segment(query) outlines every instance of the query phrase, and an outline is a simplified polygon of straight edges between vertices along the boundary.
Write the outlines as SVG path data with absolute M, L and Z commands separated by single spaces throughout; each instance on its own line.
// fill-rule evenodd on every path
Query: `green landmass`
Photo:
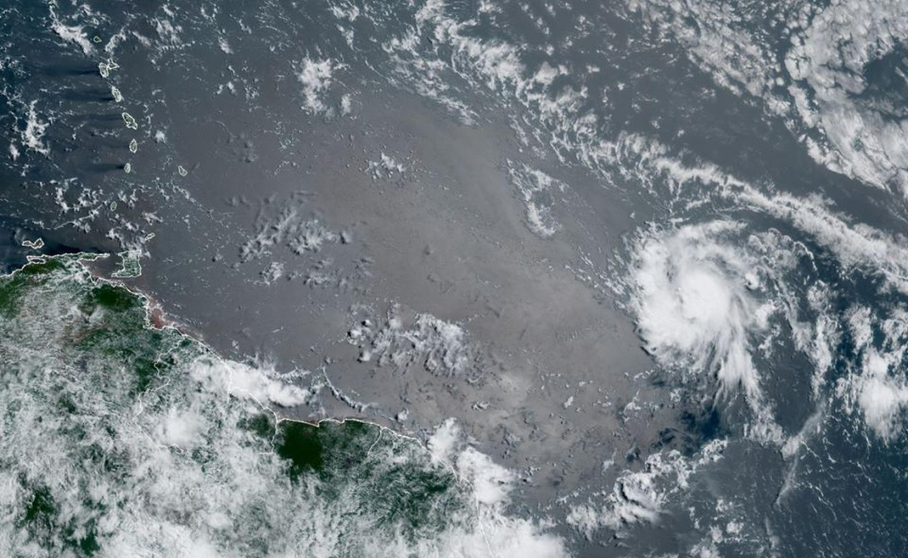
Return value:
M 402 555 L 417 556 L 472 505 L 463 486 L 447 468 L 432 463 L 421 444 L 369 423 L 324 421 L 319 426 L 275 418 L 284 410 L 234 387 L 244 378 L 250 386 L 279 381 L 247 364 L 224 361 L 200 343 L 171 328 L 152 328 L 144 299 L 121 286 L 94 279 L 74 255 L 36 261 L 0 279 L 0 378 L 0 487 L 0 514 L 11 521 L 0 522 L 0 556 L 310 556 Z

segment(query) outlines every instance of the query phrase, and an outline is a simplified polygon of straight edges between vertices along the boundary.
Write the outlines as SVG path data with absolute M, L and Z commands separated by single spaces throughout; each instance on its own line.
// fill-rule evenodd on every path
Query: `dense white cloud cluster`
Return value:
M 552 236 L 560 229 L 560 225 L 552 213 L 555 190 L 562 191 L 566 188 L 565 184 L 543 172 L 532 168 L 525 164 L 508 161 L 508 171 L 511 182 L 517 189 L 526 207 L 526 222 L 531 231 L 543 238 L 548 238 Z
M 710 202 L 726 204 L 732 208 L 754 211 L 781 221 L 797 229 L 833 255 L 846 272 L 858 271 L 882 279 L 882 288 L 908 294 L 908 239 L 900 235 L 894 235 L 854 220 L 844 212 L 837 211 L 830 201 L 820 196 L 801 197 L 773 189 L 761 188 L 740 179 L 711 163 L 697 160 L 688 153 L 677 153 L 662 143 L 639 134 L 622 134 L 614 142 L 604 141 L 589 156 L 592 163 L 602 166 L 611 165 L 635 180 L 663 203 L 678 212 L 687 212 Z
M 767 328 L 767 312 L 761 311 L 760 304 L 750 291 L 759 287 L 760 279 L 757 261 L 730 241 L 723 242 L 722 236 L 735 238 L 742 228 L 739 224 L 719 221 L 704 225 L 687 227 L 643 239 L 636 250 L 633 272 L 633 308 L 637 317 L 637 324 L 647 350 L 662 362 L 671 363 L 680 358 L 698 368 L 715 372 L 723 389 L 730 390 L 740 385 L 752 396 L 760 392 L 756 372 L 750 354 L 750 336 Z
M 279 212 L 269 212 L 267 207 L 263 207 L 256 221 L 255 232 L 240 248 L 240 260 L 244 263 L 271 255 L 276 248 L 284 247 L 297 255 L 318 252 L 326 245 L 342 241 L 342 234 L 327 229 L 317 218 L 305 215 L 303 203 L 296 201 L 284 206 Z
M 567 519 L 569 523 L 589 538 L 597 530 L 604 527 L 617 532 L 635 524 L 658 522 L 665 507 L 674 497 L 688 490 L 691 477 L 701 468 L 722 458 L 727 442 L 723 440 L 715 440 L 706 445 L 693 458 L 686 458 L 677 450 L 654 454 L 648 457 L 641 471 L 624 471 L 615 482 L 611 491 L 602 498 L 597 495 L 591 496 L 586 503 L 573 505 Z
M 288 461 L 265 425 L 274 424 L 273 410 L 312 402 L 318 391 L 285 381 L 306 378 L 306 374 L 280 374 L 269 367 L 221 360 L 203 346 L 171 329 L 155 331 L 141 321 L 141 305 L 114 316 L 109 306 L 87 304 L 98 284 L 74 262 L 69 270 L 54 272 L 47 284 L 17 291 L 15 311 L 7 307 L 0 328 L 5 382 L 0 389 L 0 428 L 5 436 L 0 461 L 0 550 L 1 555 L 62 556 L 75 544 L 94 549 L 102 556 L 157 556 L 223 558 L 238 556 L 434 556 L 458 558 L 511 555 L 559 558 L 567 555 L 563 541 L 534 521 L 511 515 L 507 509 L 515 475 L 467 444 L 453 421 L 443 425 L 426 446 L 375 426 L 365 442 L 370 449 L 345 462 L 346 474 L 334 476 L 328 491 L 319 474 L 289 475 Z M 412 510 L 423 523 L 386 510 L 386 499 L 398 496 L 386 482 L 404 482 L 399 490 L 424 489 L 418 483 L 423 476 L 441 482 L 431 490 L 445 489 L 444 510 Z M 120 311 L 132 294 L 103 293 Z M 407 536 L 407 529 L 416 529 L 419 535 Z
M 641 14 L 646 22 L 656 30 L 662 38 L 673 38 L 684 46 L 695 63 L 714 78 L 718 84 L 740 94 L 748 93 L 759 98 L 769 94 L 775 85 L 774 78 L 782 68 L 771 51 L 775 39 L 762 26 L 779 18 L 786 18 L 789 11 L 797 9 L 795 3 L 783 1 L 749 0 L 733 3 L 710 0 L 627 0 L 627 9 Z
M 497 464 L 489 457 L 466 443 L 465 438 L 457 422 L 450 419 L 439 426 L 428 442 L 433 461 L 451 467 L 459 477 L 470 485 L 477 505 L 480 528 L 473 532 L 453 532 L 445 540 L 442 556 L 461 557 L 479 557 L 518 556 L 532 558 L 560 558 L 568 556 L 563 539 L 545 532 L 542 525 L 529 519 L 506 514 L 516 477 L 515 473 Z
M 716 221 L 705 224 L 684 226 L 675 230 L 655 231 L 643 235 L 632 249 L 633 253 L 627 284 L 629 303 L 645 348 L 663 365 L 687 373 L 709 373 L 715 375 L 720 396 L 733 397 L 740 387 L 755 415 L 755 422 L 751 432 L 756 439 L 779 443 L 783 437 L 780 427 L 774 422 L 771 406 L 767 403 L 754 357 L 757 345 L 765 346 L 771 337 L 770 318 L 786 309 L 785 293 L 779 290 L 781 276 L 761 259 L 766 244 L 757 235 L 749 238 L 742 224 L 726 221 Z
M 303 110 L 311 115 L 334 116 L 338 109 L 343 114 L 349 113 L 349 97 L 342 97 L 335 108 L 331 102 L 329 94 L 336 81 L 335 75 L 338 70 L 342 70 L 345 66 L 340 62 L 330 59 L 313 60 L 311 57 L 307 57 L 299 64 L 300 68 L 296 76 L 302 87 Z
M 884 308 L 872 310 L 865 306 L 857 306 L 851 309 L 847 322 L 847 327 L 853 342 L 856 361 L 849 373 L 837 381 L 836 392 L 846 403 L 846 408 L 863 416 L 866 426 L 882 440 L 888 442 L 901 436 L 904 413 L 908 406 L 908 380 L 904 375 L 908 342 L 908 312 L 901 308 L 890 309 Z
M 629 9 L 640 12 L 664 36 L 672 37 L 686 48 L 691 60 L 712 76 L 716 83 L 734 92 L 762 100 L 768 113 L 783 117 L 790 128 L 803 141 L 811 157 L 828 168 L 877 187 L 893 189 L 908 197 L 908 127 L 903 118 L 893 118 L 887 109 L 888 103 L 865 98 L 869 88 L 867 66 L 888 56 L 898 56 L 897 50 L 908 36 L 908 5 L 902 0 L 887 0 L 875 3 L 851 0 L 824 5 L 807 1 L 718 3 L 708 0 L 628 0 Z
M 794 81 L 791 90 L 795 105 L 805 124 L 823 131 L 833 150 L 815 151 L 813 155 L 834 169 L 878 187 L 894 187 L 908 197 L 908 123 L 902 120 L 890 118 L 871 103 L 864 103 L 858 100 L 868 87 L 865 69 L 868 64 L 892 53 L 908 36 L 908 3 L 901 0 L 886 0 L 874 3 L 852 0 L 833 4 L 814 17 L 807 28 L 797 32 L 792 39 L 793 46 L 785 58 L 786 68 Z
M 745 235 L 733 234 L 743 225 L 722 221 L 643 231 L 632 247 L 630 286 L 620 279 L 614 284 L 619 292 L 631 296 L 631 308 L 637 318 L 644 343 L 662 363 L 693 363 L 696 368 L 713 367 L 719 378 L 755 380 L 743 385 L 759 386 L 759 374 L 751 359 L 756 348 L 762 353 L 771 348 L 776 331 L 763 320 L 774 315 L 789 325 L 795 349 L 805 352 L 813 365 L 812 395 L 820 398 L 845 325 L 829 303 L 836 289 L 818 280 L 813 261 L 818 256 L 804 245 L 776 232 L 752 230 Z M 843 276 L 874 278 L 879 295 L 896 294 L 894 306 L 865 307 L 852 311 L 846 326 L 855 339 L 856 364 L 849 375 L 835 386 L 836 396 L 863 417 L 868 427 L 884 441 L 899 435 L 900 416 L 904 407 L 908 383 L 902 376 L 902 345 L 907 337 L 899 327 L 905 314 L 898 301 L 908 293 L 908 244 L 905 239 L 855 221 L 821 197 L 800 197 L 754 186 L 727 173 L 713 164 L 682 158 L 667 147 L 645 137 L 627 135 L 612 143 L 604 143 L 597 157 L 618 163 L 654 194 L 665 196 L 676 212 L 693 212 L 707 199 L 725 204 L 731 209 L 755 212 L 795 228 L 833 262 Z M 807 262 L 802 280 L 787 276 L 801 256 Z M 813 317 L 808 323 L 798 314 L 806 308 Z M 880 331 L 883 341 L 874 345 L 872 331 Z M 723 369 L 722 363 L 741 364 Z
M 391 365 L 401 369 L 414 365 L 421 367 L 430 373 L 442 376 L 474 375 L 479 373 L 477 360 L 478 355 L 469 338 L 467 331 L 461 326 L 424 313 L 416 315 L 411 321 L 405 322 L 395 306 L 383 323 L 377 324 L 370 319 L 363 320 L 348 331 L 348 342 L 360 349 L 360 362 L 376 362 L 379 366 Z

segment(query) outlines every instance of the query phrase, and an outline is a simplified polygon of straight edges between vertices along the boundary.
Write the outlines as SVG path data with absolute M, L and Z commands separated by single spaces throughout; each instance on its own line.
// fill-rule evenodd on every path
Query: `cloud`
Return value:
M 767 326 L 759 318 L 757 302 L 748 290 L 748 282 L 759 281 L 753 273 L 754 262 L 732 244 L 722 242 L 722 236 L 739 231 L 742 227 L 734 223 L 721 221 L 703 225 L 696 225 L 642 239 L 637 248 L 633 272 L 633 305 L 637 318 L 637 324 L 647 350 L 663 363 L 672 364 L 676 359 L 691 360 L 697 367 L 714 371 L 725 389 L 731 389 L 741 385 L 752 395 L 759 391 L 757 376 L 749 352 L 749 335 Z
M 893 187 L 908 197 L 908 124 L 902 119 L 891 118 L 875 104 L 861 100 L 869 86 L 865 72 L 867 65 L 892 53 L 908 36 L 908 5 L 899 0 L 884 0 L 872 4 L 858 0 L 847 0 L 827 7 L 812 19 L 806 29 L 795 34 L 792 40 L 793 46 L 785 58 L 786 68 L 795 82 L 791 87 L 797 109 L 804 123 L 821 131 L 833 148 L 829 152 L 813 151 L 814 157 L 834 170 L 881 188 Z
M 732 396 L 741 387 L 758 420 L 753 434 L 766 441 L 781 439 L 781 430 L 775 423 L 761 386 L 759 374 L 752 357 L 752 341 L 768 331 L 769 318 L 778 308 L 769 293 L 760 294 L 772 273 L 751 250 L 742 224 L 729 221 L 715 221 L 667 230 L 652 230 L 641 235 L 631 248 L 632 254 L 626 281 L 629 308 L 634 316 L 644 347 L 663 366 L 696 374 L 705 372 L 714 375 L 718 383 L 720 395 Z
M 899 109 L 891 110 L 899 103 L 878 94 L 868 76 L 870 65 L 889 57 L 900 56 L 899 47 L 908 37 L 908 6 L 902 0 L 884 0 L 872 4 L 861 0 L 846 0 L 823 6 L 808 2 L 783 5 L 771 3 L 740 11 L 706 0 L 627 0 L 629 9 L 643 13 L 645 22 L 684 45 L 690 60 L 711 76 L 718 85 L 736 93 L 761 99 L 768 114 L 782 118 L 793 134 L 803 141 L 809 155 L 819 164 L 864 183 L 908 195 L 908 126 Z M 897 92 L 894 96 L 899 99 L 905 94 Z
M 704 446 L 694 457 L 686 458 L 677 450 L 652 454 L 647 459 L 642 470 L 638 471 L 625 470 L 615 482 L 611 490 L 601 499 L 596 495 L 589 497 L 585 503 L 573 505 L 566 521 L 590 539 L 597 529 L 607 528 L 613 531 L 620 531 L 637 524 L 658 522 L 668 502 L 689 488 L 689 480 L 701 467 L 721 459 L 728 442 L 722 440 L 715 440 Z
M 302 86 L 302 93 L 304 102 L 303 109 L 310 114 L 328 114 L 334 111 L 326 103 L 325 95 L 334 81 L 333 76 L 335 71 L 344 66 L 330 59 L 316 60 L 306 57 L 301 64 L 301 68 L 297 75 L 298 80 Z
M 904 408 L 908 405 L 908 385 L 903 381 L 892 377 L 888 374 L 889 364 L 885 358 L 876 352 L 871 351 L 864 356 L 864 373 L 857 385 L 858 395 L 858 402 L 867 425 L 881 438 L 888 441 L 894 437 L 900 424 L 899 416 Z
M 406 322 L 398 315 L 400 309 L 393 307 L 386 321 L 378 325 L 370 319 L 353 326 L 348 333 L 348 342 L 360 349 L 360 362 L 371 362 L 374 358 L 379 366 L 392 365 L 400 369 L 413 365 L 418 366 L 431 373 L 440 376 L 475 376 L 481 373 L 478 352 L 471 341 L 468 333 L 461 325 L 443 320 L 429 314 L 421 313 Z
M 821 196 L 797 196 L 771 188 L 761 189 L 726 172 L 714 164 L 699 160 L 687 152 L 674 153 L 669 147 L 651 138 L 636 134 L 621 134 L 614 142 L 603 142 L 593 151 L 587 153 L 591 164 L 615 166 L 664 204 L 676 211 L 689 211 L 711 201 L 731 209 L 755 211 L 785 222 L 811 238 L 834 257 L 846 272 L 858 271 L 883 279 L 883 288 L 908 294 L 908 242 L 904 236 L 894 235 L 854 220 Z
M 269 366 L 240 363 L 219 358 L 210 349 L 170 328 L 152 329 L 141 301 L 125 310 L 91 310 L 99 283 L 80 265 L 72 261 L 62 270 L 44 274 L 16 292 L 17 310 L 0 321 L 0 350 L 8 359 L 0 392 L 0 428 L 5 433 L 0 455 L 0 517 L 0 555 L 63 556 L 79 545 L 99 545 L 98 555 L 195 557 L 430 556 L 458 558 L 508 556 L 567 557 L 563 539 L 546 532 L 542 524 L 508 511 L 515 475 L 466 443 L 455 422 L 444 423 L 428 446 L 374 425 L 328 423 L 302 454 L 285 445 L 291 423 L 275 424 L 274 406 L 295 406 L 303 414 L 318 391 L 286 382 L 306 375 L 280 374 Z M 0 289 L 7 288 L 8 278 L 0 278 Z M 311 436 L 315 427 L 299 427 Z
M 531 231 L 543 238 L 552 237 L 561 227 L 552 214 L 552 208 L 554 204 L 553 189 L 556 188 L 563 191 L 565 187 L 563 183 L 540 171 L 532 168 L 525 164 L 508 161 L 508 172 L 510 180 L 517 189 L 526 206 L 526 222 Z
M 847 314 L 847 324 L 854 348 L 854 362 L 849 367 L 849 373 L 837 383 L 837 395 L 843 399 L 846 410 L 859 411 L 866 427 L 886 444 L 902 436 L 904 411 L 908 406 L 908 384 L 903 373 L 908 351 L 908 313 L 901 307 L 877 307 L 855 306 Z
M 443 556 L 461 556 L 465 558 L 475 556 L 524 556 L 532 558 L 558 558 L 568 556 L 563 540 L 555 535 L 546 533 L 540 524 L 529 519 L 510 515 L 506 511 L 516 478 L 515 473 L 496 463 L 489 457 L 468 444 L 457 422 L 453 419 L 449 419 L 437 428 L 428 441 L 433 461 L 446 464 L 462 479 L 469 484 L 477 506 L 479 529 L 475 532 L 460 532 L 445 541 Z

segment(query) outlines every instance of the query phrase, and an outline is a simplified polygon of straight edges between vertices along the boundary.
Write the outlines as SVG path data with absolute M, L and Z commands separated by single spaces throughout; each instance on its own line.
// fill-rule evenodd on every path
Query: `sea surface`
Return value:
M 0 8 L 0 411 L 0 554 L 12 556 L 723 556 L 898 556 L 908 553 L 905 416 L 908 325 L 908 125 L 906 121 L 908 2 L 636 0 L 603 3 L 485 0 L 192 2 L 10 1 Z

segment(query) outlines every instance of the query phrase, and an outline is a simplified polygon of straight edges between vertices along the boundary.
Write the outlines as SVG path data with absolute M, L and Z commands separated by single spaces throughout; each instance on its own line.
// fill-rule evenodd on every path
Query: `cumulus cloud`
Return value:
M 93 54 L 94 50 L 93 46 L 89 40 L 83 28 L 79 25 L 66 25 L 59 20 L 55 19 L 52 25 L 52 30 L 64 41 L 73 43 L 79 46 L 82 51 L 85 55 L 89 55 Z
M 902 0 L 887 0 L 871 3 L 860 0 L 847 0 L 826 5 L 808 2 L 756 2 L 745 10 L 707 0 L 627 0 L 630 9 L 641 13 L 661 34 L 671 36 L 686 48 L 689 58 L 714 79 L 717 84 L 740 95 L 750 95 L 762 100 L 768 113 L 785 118 L 785 123 L 804 143 L 810 157 L 831 170 L 881 188 L 893 188 L 908 197 L 908 124 L 899 112 L 893 113 L 889 99 L 874 99 L 866 70 L 870 65 L 888 56 L 899 56 L 897 51 L 908 37 L 908 6 Z
M 212 391 L 223 391 L 242 399 L 251 399 L 266 404 L 273 404 L 285 407 L 292 407 L 305 403 L 312 395 L 309 390 L 269 377 L 262 369 L 238 362 L 218 359 L 197 359 L 190 367 L 189 373 L 193 379 Z
M 866 423 L 878 436 L 885 440 L 893 438 L 899 425 L 899 417 L 904 407 L 908 406 L 908 385 L 904 382 L 890 376 L 888 372 L 889 364 L 885 358 L 876 352 L 871 351 L 864 356 L 864 370 L 858 386 L 858 401 Z
M 683 210 L 699 207 L 707 199 L 728 204 L 730 208 L 754 211 L 781 220 L 807 235 L 835 257 L 846 272 L 858 271 L 881 278 L 884 289 L 908 293 L 908 242 L 904 236 L 894 235 L 854 220 L 821 196 L 797 196 L 788 193 L 763 189 L 740 179 L 709 162 L 699 161 L 688 152 L 675 153 L 667 146 L 651 138 L 635 134 L 622 134 L 614 141 L 601 142 L 597 149 L 586 154 L 591 165 L 611 164 L 617 167 L 662 201 Z
M 19 130 L 20 140 L 23 146 L 28 150 L 36 152 L 46 156 L 50 153 L 49 147 L 45 144 L 44 139 L 45 133 L 49 123 L 40 119 L 37 112 L 36 107 L 37 101 L 32 101 L 26 105 L 23 105 L 27 112 L 25 116 L 25 127 Z M 14 161 L 18 157 L 19 153 L 15 145 L 11 143 L 10 148 Z
M 908 406 L 908 382 L 903 373 L 908 345 L 908 313 L 901 307 L 883 307 L 874 309 L 864 306 L 856 306 L 848 312 L 847 323 L 853 344 L 856 361 L 848 374 L 837 383 L 837 393 L 846 402 L 846 409 L 859 412 L 867 428 L 881 440 L 887 443 L 901 436 L 904 412 Z
M 655 26 L 662 34 L 670 34 L 686 48 L 691 59 L 720 85 L 740 94 L 746 93 L 759 97 L 767 95 L 773 84 L 773 77 L 780 69 L 772 50 L 773 37 L 759 32 L 762 24 L 780 12 L 784 14 L 788 9 L 780 2 L 759 2 L 750 4 L 747 9 L 740 9 L 731 4 L 704 0 L 626 0 L 629 10 L 642 13 L 647 24 Z
M 805 267 L 806 275 L 797 282 L 773 272 L 791 269 L 792 259 L 800 252 L 811 261 L 817 256 L 801 242 L 789 242 L 786 248 L 770 238 L 783 239 L 785 235 L 752 233 L 749 240 L 732 235 L 734 228 L 727 226 L 709 236 L 707 225 L 686 225 L 670 231 L 643 231 L 633 247 L 634 302 L 631 307 L 640 320 L 642 339 L 661 362 L 686 361 L 720 370 L 724 362 L 745 364 L 728 370 L 752 371 L 753 337 L 763 333 L 761 313 L 752 314 L 742 311 L 753 307 L 753 300 L 774 301 L 775 310 L 784 312 L 796 348 L 808 355 L 815 368 L 812 379 L 813 395 L 819 398 L 826 379 L 824 374 L 836 364 L 838 340 L 845 325 L 855 344 L 856 363 L 851 373 L 837 384 L 836 392 L 852 410 L 859 411 L 869 429 L 884 441 L 899 436 L 906 382 L 900 375 L 908 336 L 906 312 L 897 306 L 856 307 L 840 317 L 831 302 L 836 287 L 817 280 L 814 264 Z M 759 188 L 723 171 L 715 165 L 674 154 L 667 146 L 639 135 L 624 135 L 614 142 L 604 142 L 595 156 L 630 169 L 643 187 L 670 200 L 674 207 L 686 210 L 698 207 L 704 198 L 727 204 L 728 209 L 753 211 L 780 221 L 802 233 L 832 259 L 843 276 L 874 279 L 880 294 L 908 295 L 908 243 L 903 236 L 891 234 L 855 220 L 820 196 L 801 197 L 771 189 Z M 698 301 L 698 288 L 709 294 L 708 304 L 691 305 L 696 311 L 685 309 L 686 301 Z M 701 256 L 703 241 L 717 245 L 714 255 Z M 694 288 L 689 288 L 683 278 L 693 270 L 699 275 Z M 744 269 L 755 273 L 761 288 L 752 289 Z M 734 326 L 718 329 L 710 325 L 721 322 L 726 315 Z M 809 323 L 798 317 L 805 308 L 814 315 Z M 659 331 L 662 324 L 673 324 L 675 329 Z M 772 346 L 764 342 L 758 344 L 761 351 Z M 882 361 L 888 363 L 889 373 L 883 373 Z M 709 352 L 715 342 L 719 351 Z M 766 249 L 753 251 L 762 243 Z M 754 321 L 740 318 L 749 314 Z
M 327 457 L 337 448 L 325 446 L 325 466 L 345 468 L 332 478 L 329 490 L 320 474 L 289 475 L 289 461 L 279 450 L 281 435 L 267 407 L 303 404 L 310 393 L 267 366 L 221 360 L 206 347 L 172 329 L 153 330 L 148 322 L 141 326 L 144 309 L 137 303 L 128 319 L 113 310 L 82 314 L 97 283 L 78 263 L 51 275 L 47 285 L 18 292 L 21 311 L 0 321 L 0 349 L 8 358 L 0 393 L 0 421 L 5 443 L 0 451 L 0 515 L 10 520 L 0 522 L 0 555 L 15 555 L 27 548 L 33 556 L 62 556 L 76 544 L 99 544 L 99 555 L 196 557 L 245 556 L 434 556 L 455 558 L 509 556 L 560 558 L 567 555 L 563 539 L 547 533 L 540 523 L 512 514 L 508 508 L 515 474 L 467 444 L 456 423 L 445 423 L 426 448 L 415 440 L 376 427 L 354 430 L 337 459 Z M 401 481 L 405 490 L 429 490 L 434 503 L 417 510 L 427 515 L 415 523 L 388 508 L 387 499 L 410 497 L 392 484 Z M 38 500 L 39 529 L 24 514 Z M 350 436 L 339 424 L 329 424 L 336 436 Z M 104 349 L 78 342 L 92 336 Z
M 525 164 L 508 161 L 508 171 L 511 182 L 517 189 L 526 206 L 526 222 L 531 231 L 543 238 L 552 237 L 561 227 L 552 214 L 552 208 L 554 204 L 554 189 L 564 190 L 565 185 L 561 182 L 544 173 Z
M 414 365 L 439 376 L 479 375 L 480 371 L 478 352 L 471 341 L 468 333 L 461 325 L 443 320 L 429 314 L 421 313 L 406 322 L 399 314 L 398 307 L 393 307 L 386 321 L 378 325 L 369 318 L 352 327 L 348 333 L 348 342 L 360 349 L 360 362 L 370 362 L 374 358 L 379 366 L 392 365 L 401 369 Z
M 635 295 L 633 301 L 638 326 L 647 350 L 663 362 L 672 363 L 677 359 L 693 362 L 696 367 L 714 371 L 725 390 L 742 385 L 749 394 L 756 395 L 759 391 L 757 375 L 750 357 L 750 333 L 764 329 L 766 325 L 757 311 L 759 305 L 748 289 L 748 283 L 754 284 L 759 280 L 753 273 L 754 262 L 732 244 L 722 242 L 722 236 L 741 229 L 740 225 L 728 222 L 716 222 L 705 225 L 689 226 L 642 240 L 638 247 L 633 275 Z
M 814 157 L 834 170 L 883 188 L 894 187 L 908 197 L 908 121 L 891 118 L 877 107 L 859 100 L 869 86 L 864 70 L 868 64 L 889 54 L 908 37 L 908 4 L 900 0 L 887 0 L 871 3 L 855 0 L 848 0 L 830 5 L 814 17 L 807 28 L 795 34 L 792 48 L 785 57 L 786 68 L 795 81 L 792 90 L 798 112 L 807 125 L 822 131 L 833 149 L 829 152 L 813 151 Z
M 751 433 L 760 440 L 780 441 L 782 435 L 760 385 L 760 376 L 752 357 L 754 339 L 768 331 L 769 317 L 779 309 L 773 299 L 760 292 L 771 273 L 751 251 L 743 225 L 728 221 L 716 221 L 664 231 L 655 230 L 643 234 L 634 245 L 627 286 L 630 309 L 634 315 L 644 347 L 662 365 L 678 370 L 713 374 L 717 380 L 720 395 L 732 396 L 741 387 L 757 421 Z
M 332 58 L 316 59 L 307 56 L 298 64 L 297 79 L 301 85 L 302 109 L 310 115 L 318 115 L 331 118 L 338 114 L 342 116 L 348 114 L 351 110 L 351 98 L 349 93 L 343 93 L 339 90 L 342 84 L 337 79 L 337 73 L 347 67 L 341 62 Z
M 332 60 L 313 60 L 307 57 L 302 62 L 302 67 L 297 76 L 303 88 L 302 92 L 304 100 L 304 109 L 311 114 L 318 114 L 326 112 L 328 108 L 321 96 L 326 92 L 332 83 L 332 75 L 337 66 Z
M 720 460 L 728 443 L 723 440 L 715 440 L 704 446 L 694 457 L 686 458 L 677 450 L 653 454 L 648 457 L 641 471 L 626 470 L 618 478 L 609 492 L 602 499 L 597 495 L 590 496 L 586 502 L 572 506 L 567 519 L 568 523 L 589 538 L 600 528 L 618 531 L 637 524 L 658 522 L 666 505 L 670 500 L 689 488 L 690 479 L 701 467 Z
M 446 539 L 444 556 L 468 557 L 473 556 L 525 556 L 531 558 L 559 558 L 569 556 L 562 539 L 546 532 L 538 522 L 505 513 L 516 478 L 514 472 L 496 463 L 487 455 L 480 452 L 467 443 L 458 423 L 453 419 L 449 419 L 437 428 L 427 442 L 434 462 L 446 464 L 462 479 L 471 486 L 472 495 L 476 502 L 481 527 L 477 533 L 459 532 L 457 536 Z

